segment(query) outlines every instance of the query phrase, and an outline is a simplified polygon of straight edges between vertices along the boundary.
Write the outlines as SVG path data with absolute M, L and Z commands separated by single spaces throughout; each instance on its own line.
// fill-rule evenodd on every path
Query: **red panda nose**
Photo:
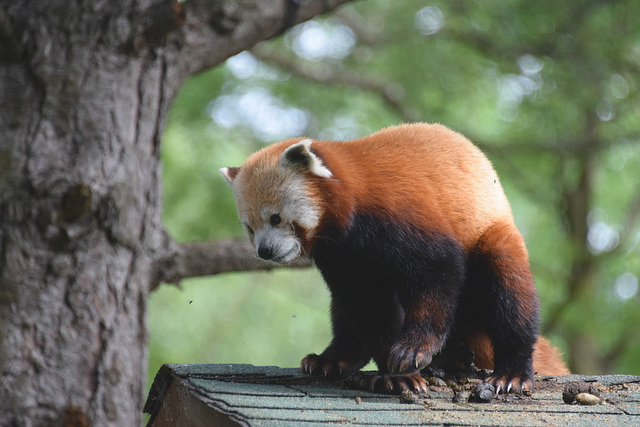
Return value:
M 258 253 L 259 257 L 265 260 L 269 260 L 273 257 L 273 253 L 271 248 L 265 245 L 260 245 L 258 249 Z

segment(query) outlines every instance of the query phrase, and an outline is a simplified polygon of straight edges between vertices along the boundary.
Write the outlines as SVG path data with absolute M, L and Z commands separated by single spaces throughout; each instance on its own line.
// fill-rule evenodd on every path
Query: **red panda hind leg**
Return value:
M 497 392 L 507 393 L 511 391 L 530 393 L 533 388 L 532 351 L 538 335 L 539 312 L 537 294 L 532 275 L 530 271 L 527 253 L 522 236 L 510 221 L 495 223 L 481 238 L 470 260 L 468 291 L 473 304 L 480 309 L 473 314 L 481 319 L 465 319 L 466 323 L 475 322 L 489 336 L 494 348 L 494 373 L 485 380 L 495 386 Z

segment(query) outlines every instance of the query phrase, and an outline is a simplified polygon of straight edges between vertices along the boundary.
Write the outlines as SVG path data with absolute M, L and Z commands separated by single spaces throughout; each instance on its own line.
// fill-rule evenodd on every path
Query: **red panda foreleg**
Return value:
M 329 377 L 341 375 L 353 372 L 358 370 L 367 364 L 371 358 L 371 355 L 367 355 L 359 338 L 353 333 L 352 324 L 349 314 L 348 308 L 344 306 L 342 300 L 334 297 L 331 304 L 331 314 L 333 329 L 333 339 L 330 345 L 319 355 L 313 353 L 306 356 L 301 362 L 302 371 L 314 375 L 322 375 Z

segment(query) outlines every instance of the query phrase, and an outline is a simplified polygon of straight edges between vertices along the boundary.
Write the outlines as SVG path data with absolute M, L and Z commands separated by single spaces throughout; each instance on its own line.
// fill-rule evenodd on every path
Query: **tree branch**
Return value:
M 177 284 L 184 278 L 197 277 L 233 272 L 268 271 L 278 267 L 277 265 L 264 262 L 256 258 L 253 254 L 255 250 L 251 244 L 245 239 L 241 240 L 230 240 L 189 242 L 181 244 L 172 243 L 172 250 L 159 263 L 157 270 L 157 277 L 154 288 L 162 282 Z M 290 268 L 304 268 L 312 265 L 308 258 L 304 257 L 286 266 Z
M 349 1 L 345 0 L 304 1 L 280 0 L 246 0 L 242 1 L 232 0 L 190 0 L 183 4 L 186 18 L 182 30 L 181 62 L 189 76 L 221 63 L 230 57 L 253 46 L 260 41 L 273 38 L 292 26 L 318 15 L 323 14 Z
M 278 53 L 273 49 L 262 44 L 252 48 L 251 53 L 258 59 L 270 63 L 299 77 L 328 85 L 343 85 L 368 91 L 379 95 L 385 103 L 397 112 L 405 122 L 413 122 L 422 120 L 417 114 L 406 107 L 402 101 L 404 89 L 397 83 L 393 82 L 389 83 L 376 81 L 362 76 L 359 72 L 345 70 L 335 71 L 329 65 L 323 66 L 316 63 L 310 64 L 288 58 Z

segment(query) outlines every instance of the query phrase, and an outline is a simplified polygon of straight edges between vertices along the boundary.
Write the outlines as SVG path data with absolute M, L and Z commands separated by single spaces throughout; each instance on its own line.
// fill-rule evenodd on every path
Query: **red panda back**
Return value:
M 407 221 L 426 230 L 438 231 L 456 237 L 465 248 L 472 246 L 490 225 L 499 219 L 513 220 L 510 207 L 492 165 L 479 149 L 463 136 L 441 125 L 411 124 L 386 129 L 364 138 L 345 142 L 318 141 L 313 143 L 313 149 L 317 151 L 334 175 L 335 179 L 344 183 L 341 187 L 330 192 L 319 190 L 317 194 L 331 194 L 332 201 L 329 206 L 335 205 L 335 198 L 352 199 L 351 209 L 390 216 L 397 221 Z

